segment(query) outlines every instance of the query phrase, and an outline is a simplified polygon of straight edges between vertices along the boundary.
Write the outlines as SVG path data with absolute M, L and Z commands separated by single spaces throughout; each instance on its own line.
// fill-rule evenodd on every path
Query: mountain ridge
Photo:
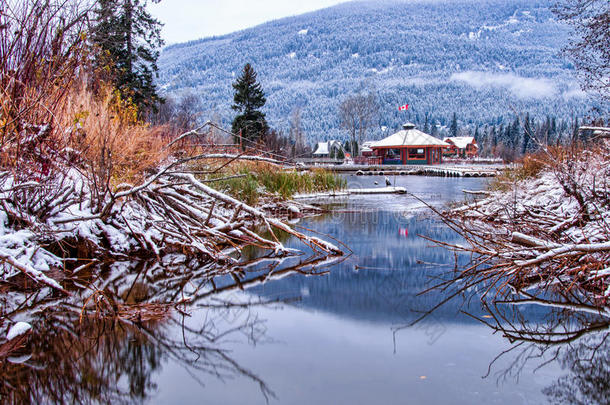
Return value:
M 268 100 L 265 110 L 271 126 L 287 134 L 291 112 L 296 108 L 301 109 L 303 129 L 311 142 L 333 138 L 345 138 L 347 134 L 340 129 L 337 111 L 339 102 L 360 89 L 377 93 L 381 109 L 380 119 L 370 138 L 380 138 L 380 127 L 397 128 L 407 119 L 423 125 L 426 113 L 435 122 L 445 124 L 455 111 L 463 125 L 506 122 L 516 113 L 529 112 L 534 116 L 554 115 L 564 118 L 584 114 L 592 104 L 579 90 L 574 78 L 572 66 L 560 57 L 560 50 L 567 42 L 570 34 L 567 28 L 555 20 L 549 9 L 550 0 L 489 0 L 481 2 L 462 0 L 449 3 L 423 0 L 414 2 L 389 1 L 379 2 L 360 1 L 346 3 L 297 16 L 283 18 L 230 34 L 175 44 L 164 49 L 159 62 L 160 70 L 159 85 L 167 95 L 177 95 L 188 92 L 197 95 L 202 102 L 204 119 L 219 114 L 225 126 L 231 121 L 232 83 L 245 63 L 251 63 L 258 73 Z M 408 114 L 398 112 L 396 107 L 406 103 L 412 105 Z

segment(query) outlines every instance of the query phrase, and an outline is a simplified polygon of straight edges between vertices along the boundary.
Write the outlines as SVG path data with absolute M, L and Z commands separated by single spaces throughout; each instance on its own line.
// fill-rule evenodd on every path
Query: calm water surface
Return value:
M 439 292 L 417 295 L 433 284 L 436 277 L 453 268 L 455 256 L 446 250 L 435 246 L 418 235 L 449 242 L 459 242 L 459 237 L 430 215 L 422 201 L 403 195 L 353 197 L 348 200 L 328 201 L 339 211 L 329 215 L 303 220 L 298 225 L 333 237 L 348 245 L 355 253 L 342 263 L 330 267 L 328 274 L 320 276 L 293 275 L 228 294 L 227 301 L 251 302 L 293 298 L 298 300 L 287 304 L 272 304 L 229 310 L 221 318 L 217 326 L 219 331 L 255 319 L 257 326 L 234 336 L 222 346 L 245 371 L 218 378 L 205 373 L 197 383 L 191 371 L 178 362 L 168 362 L 155 377 L 157 389 L 150 403 L 210 403 L 225 404 L 266 403 L 258 377 L 270 391 L 269 402 L 287 404 L 338 403 L 363 404 L 471 404 L 475 403 L 530 404 L 546 402 L 542 389 L 550 385 L 562 373 L 556 362 L 534 372 L 535 364 L 526 363 L 518 373 L 512 372 L 510 355 L 497 361 L 488 377 L 488 367 L 494 358 L 510 345 L 486 326 L 459 311 L 464 310 L 479 316 L 484 315 L 480 307 L 456 298 L 413 327 L 404 327 L 444 298 Z M 462 189 L 483 189 L 486 183 L 485 179 L 452 179 L 409 176 L 390 179 L 428 203 L 438 207 L 452 201 L 464 200 Z M 375 187 L 374 181 L 383 184 L 383 178 L 349 176 L 349 187 Z M 192 312 L 190 322 L 196 322 L 210 313 L 206 310 Z M 292 240 L 287 240 L 286 245 L 303 248 Z M 531 315 L 534 320 L 538 315 L 533 308 Z
M 330 214 L 300 221 L 294 225 L 346 244 L 354 253 L 340 261 L 315 262 L 314 270 L 293 266 L 320 259 L 287 235 L 278 235 L 287 246 L 305 250 L 302 256 L 285 259 L 261 257 L 263 253 L 252 250 L 237 273 L 210 277 L 210 269 L 181 263 L 114 263 L 92 275 L 98 312 L 116 314 L 113 302 L 124 302 L 121 322 L 113 316 L 98 317 L 93 312 L 83 318 L 79 302 L 53 297 L 37 302 L 35 297 L 9 315 L 13 320 L 26 313 L 34 331 L 25 347 L 4 361 L 0 352 L 0 403 L 7 394 L 17 403 L 286 404 L 534 404 L 553 402 L 609 404 L 610 350 L 607 335 L 581 335 L 560 353 L 541 352 L 541 346 L 523 345 L 493 361 L 513 345 L 480 321 L 491 317 L 482 307 L 478 288 L 469 289 L 466 297 L 456 297 L 411 327 L 413 321 L 445 299 L 453 290 L 422 293 L 451 272 L 456 264 L 468 264 L 469 257 L 457 256 L 422 237 L 456 244 L 463 241 L 433 216 L 425 203 L 438 207 L 464 200 L 463 189 L 484 189 L 486 180 L 405 176 L 390 179 L 415 195 L 373 195 L 318 202 L 334 209 Z M 527 329 L 543 328 L 555 312 L 547 306 L 520 306 Z M 372 187 L 384 184 L 383 178 L 349 176 L 349 187 Z M 567 326 L 572 314 L 564 310 L 554 321 Z M 604 326 L 590 317 L 579 320 L 599 330 Z M 155 304 L 172 306 L 170 319 L 164 306 L 156 316 Z M 186 295 L 191 295 L 188 304 L 173 305 Z M 547 360 L 552 360 L 542 368 L 535 368 Z

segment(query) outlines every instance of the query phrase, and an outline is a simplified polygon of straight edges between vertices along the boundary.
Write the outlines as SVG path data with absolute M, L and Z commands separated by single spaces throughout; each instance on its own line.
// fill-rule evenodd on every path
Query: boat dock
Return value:
M 443 177 L 493 177 L 505 169 L 506 165 L 321 165 L 315 166 L 301 166 L 300 169 L 308 170 L 315 168 L 323 168 L 331 172 L 360 175 L 378 175 L 383 176 L 406 175 L 436 176 Z

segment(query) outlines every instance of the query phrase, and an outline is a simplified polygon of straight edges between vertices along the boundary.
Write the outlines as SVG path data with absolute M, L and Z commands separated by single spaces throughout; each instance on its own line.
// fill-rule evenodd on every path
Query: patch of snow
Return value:
M 333 244 L 321 239 L 314 236 L 309 236 L 310 239 L 316 243 L 328 249 L 335 251 L 340 251 L 340 249 L 339 249 Z
M 10 363 L 17 364 L 22 364 L 29 360 L 32 356 L 32 354 L 27 354 L 25 355 L 24 355 L 16 357 L 8 357 L 7 359 Z
M 8 341 L 12 340 L 17 337 L 23 335 L 33 328 L 32 327 L 29 323 L 25 322 L 17 322 L 12 326 L 8 332 L 6 337 Z

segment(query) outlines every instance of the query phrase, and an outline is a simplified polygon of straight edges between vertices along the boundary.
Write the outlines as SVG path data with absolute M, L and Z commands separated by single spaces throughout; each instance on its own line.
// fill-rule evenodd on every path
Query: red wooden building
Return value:
M 473 157 L 478 155 L 478 145 L 474 137 L 450 137 L 443 139 L 450 147 L 443 149 L 443 154 L 447 156 L 454 156 L 466 158 Z
M 403 125 L 402 130 L 379 141 L 373 143 L 369 146 L 373 153 L 373 157 L 378 163 L 387 164 L 400 164 L 404 165 L 415 164 L 429 165 L 442 163 L 442 150 L 450 146 L 441 140 L 416 129 L 414 124 L 408 123 Z

